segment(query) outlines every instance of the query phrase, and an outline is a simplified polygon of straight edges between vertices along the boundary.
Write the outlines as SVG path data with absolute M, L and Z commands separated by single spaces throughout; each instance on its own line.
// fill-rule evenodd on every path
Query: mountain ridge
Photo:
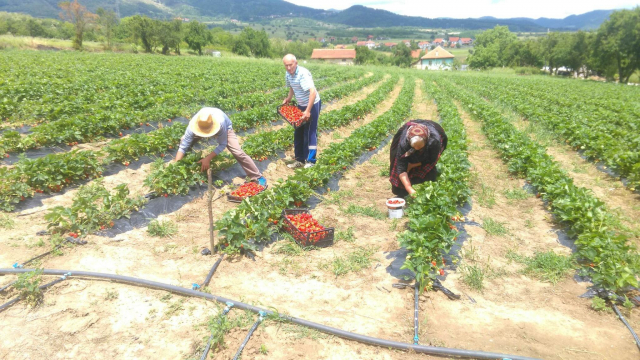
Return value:
M 409 26 L 432 28 L 449 28 L 476 30 L 492 28 L 496 25 L 506 25 L 513 31 L 545 31 L 549 28 L 563 30 L 595 29 L 607 18 L 613 10 L 596 10 L 584 14 L 572 15 L 562 19 L 542 18 L 534 19 L 525 17 L 501 19 L 493 17 L 487 17 L 460 19 L 452 18 L 429 18 L 400 15 L 384 10 L 375 9 L 360 5 L 356 5 L 344 10 L 329 9 L 325 10 L 296 5 L 282 0 L 79 0 L 91 11 L 95 11 L 99 7 L 116 11 L 123 17 L 139 14 L 156 18 L 191 17 L 235 18 L 241 20 L 254 20 L 271 17 L 300 17 L 363 28 Z M 0 0 L 0 11 L 27 13 L 35 17 L 57 18 L 59 13 L 58 0 Z

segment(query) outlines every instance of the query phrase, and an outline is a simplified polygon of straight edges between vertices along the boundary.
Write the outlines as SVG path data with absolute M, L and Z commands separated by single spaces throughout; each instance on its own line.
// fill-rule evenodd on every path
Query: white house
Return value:
M 422 57 L 420 65 L 422 70 L 428 69 L 429 70 L 451 70 L 455 56 L 450 53 L 438 45 L 434 50 L 429 51 L 427 54 Z

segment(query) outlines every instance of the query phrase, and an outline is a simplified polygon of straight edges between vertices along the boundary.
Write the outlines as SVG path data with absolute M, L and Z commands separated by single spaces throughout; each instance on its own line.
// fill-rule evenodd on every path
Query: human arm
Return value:
M 310 113 L 315 101 L 317 94 L 317 92 L 315 88 L 310 88 L 310 92 L 309 101 L 306 109 L 303 113 L 302 120 L 306 120 L 310 118 Z
M 404 173 L 399 174 L 399 178 L 406 191 L 411 195 L 412 195 L 416 192 L 413 188 L 409 179 L 408 173 L 406 172 L 402 172 Z
M 227 126 L 224 122 L 221 126 L 219 133 L 216 139 L 219 145 L 209 154 L 199 161 L 197 162 L 201 164 L 201 170 L 205 171 L 209 169 L 211 160 L 223 151 L 227 147 L 228 141 L 228 131 Z
M 186 131 L 185 129 L 185 134 L 182 136 L 180 144 L 176 155 L 174 161 L 175 162 L 179 161 L 184 157 L 185 153 L 189 150 L 196 139 L 195 134 L 187 127 Z
M 291 100 L 293 96 L 294 93 L 292 88 L 289 88 L 289 92 L 287 97 L 283 100 L 282 105 L 284 105 L 288 104 Z

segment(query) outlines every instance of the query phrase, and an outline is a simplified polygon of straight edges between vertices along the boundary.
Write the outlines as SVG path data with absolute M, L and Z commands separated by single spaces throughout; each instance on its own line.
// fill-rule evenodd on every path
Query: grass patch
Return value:
M 184 299 L 179 299 L 174 302 L 169 304 L 168 307 L 165 312 L 164 315 L 167 319 L 179 313 L 183 310 L 184 310 Z
M 274 249 L 274 253 L 289 256 L 299 256 L 304 254 L 304 248 L 299 245 L 293 238 L 292 236 L 287 233 L 283 233 L 284 240 L 279 242 L 278 241 L 278 246 Z
M 295 339 L 299 339 L 308 338 L 312 340 L 325 339 L 330 338 L 331 335 L 323 333 L 311 328 L 305 327 L 295 324 L 287 323 L 281 328 L 284 332 L 290 335 Z
M 596 311 L 609 312 L 613 310 L 609 307 L 608 307 L 605 300 L 599 297 L 596 296 L 592 298 L 592 301 L 591 308 Z
M 1 214 L 0 217 L 0 228 L 7 229 L 13 229 L 15 225 L 15 223 L 13 219 L 7 215 L 3 214 Z
M 339 276 L 344 275 L 350 272 L 358 272 L 371 266 L 372 260 L 372 255 L 375 253 L 376 249 L 372 247 L 360 247 L 345 256 L 337 257 L 330 261 L 319 264 L 322 270 L 330 270 L 334 275 Z
M 213 337 L 211 345 L 211 349 L 215 349 L 224 346 L 224 335 L 235 328 L 243 328 L 254 322 L 253 314 L 249 311 L 245 311 L 234 317 L 230 317 L 231 313 L 224 315 L 220 305 L 216 305 L 218 308 L 218 314 L 209 318 L 206 323 L 206 326 Z M 204 343 L 209 340 L 209 335 L 201 342 Z M 234 311 L 234 313 L 238 313 L 238 311 Z
M 507 199 L 512 200 L 524 200 L 530 197 L 531 195 L 524 190 L 522 189 L 517 188 L 515 189 L 508 189 L 504 191 L 504 194 Z
M 503 236 L 507 234 L 508 234 L 508 230 L 504 224 L 504 223 L 499 222 L 490 218 L 485 218 L 484 217 L 482 226 L 489 235 Z
M 484 280 L 486 276 L 486 269 L 479 265 L 461 265 L 460 268 L 462 276 L 462 281 L 471 288 L 478 291 L 482 292 L 484 288 Z
M 177 225 L 170 221 L 164 221 L 152 220 L 149 224 L 146 232 L 152 236 L 161 237 L 170 237 L 177 233 Z
M 335 238 L 336 242 L 341 241 L 345 241 L 349 243 L 353 243 L 356 240 L 353 229 L 353 226 L 350 226 L 347 230 L 343 231 L 337 231 L 335 234 Z
M 353 197 L 354 194 L 352 190 L 342 190 L 335 192 L 331 193 L 328 197 L 325 197 L 325 202 L 329 204 L 331 204 L 342 205 L 345 198 Z
M 106 290 L 106 292 L 104 296 L 104 300 L 108 301 L 117 299 L 119 296 L 118 292 L 114 289 L 110 289 L 112 290 Z
M 495 190 L 488 186 L 483 183 L 481 183 L 477 192 L 477 199 L 479 204 L 484 207 L 488 208 L 492 208 L 496 203 L 495 194 Z
M 512 251 L 509 251 L 506 256 L 509 259 L 525 265 L 525 267 L 522 271 L 523 274 L 531 276 L 545 282 L 556 284 L 564 277 L 570 273 L 575 267 L 574 260 L 570 257 L 556 254 L 552 251 L 541 252 L 537 252 L 531 257 L 522 256 Z
M 387 218 L 387 214 L 382 212 L 375 208 L 371 206 L 365 207 L 367 206 L 361 206 L 353 204 L 349 204 L 349 206 L 345 209 L 343 209 L 343 213 L 351 215 L 362 215 L 374 218 L 380 220 Z

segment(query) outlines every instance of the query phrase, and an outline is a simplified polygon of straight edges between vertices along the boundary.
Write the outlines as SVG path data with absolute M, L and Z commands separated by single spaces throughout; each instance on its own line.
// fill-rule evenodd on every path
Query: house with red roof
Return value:
M 422 50 L 427 50 L 430 46 L 432 44 L 426 41 L 422 41 L 418 43 L 418 47 Z
M 461 38 L 460 41 L 461 45 L 473 45 L 473 39 L 469 38 Z
M 432 44 L 437 45 L 441 45 L 441 46 L 447 43 L 446 42 L 445 40 L 441 38 L 439 38 L 435 39 L 432 43 Z
M 353 65 L 356 57 L 356 50 L 352 49 L 314 49 L 312 53 L 311 59 L 315 59 L 336 64 L 347 65 Z

